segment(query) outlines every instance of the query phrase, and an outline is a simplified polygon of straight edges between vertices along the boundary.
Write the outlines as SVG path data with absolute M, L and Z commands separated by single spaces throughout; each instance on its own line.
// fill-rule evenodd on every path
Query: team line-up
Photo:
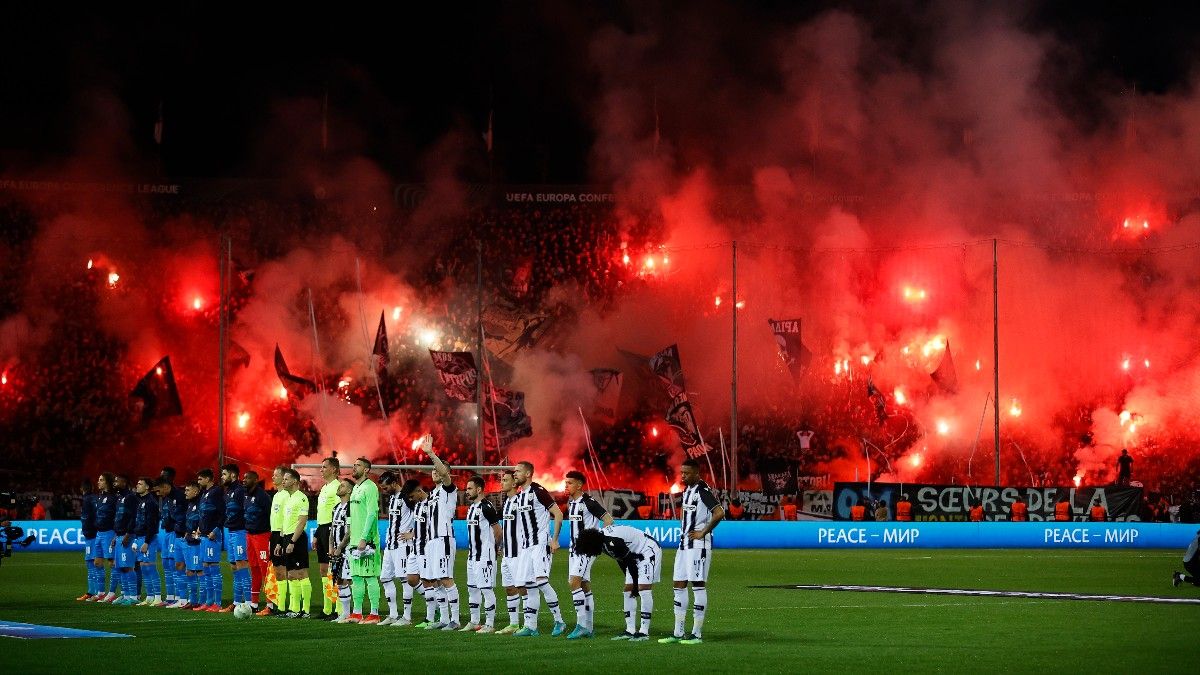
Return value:
M 498 511 L 484 495 L 484 479 L 473 475 L 466 484 L 467 578 L 469 621 L 461 622 L 459 589 L 454 576 L 457 549 L 452 523 L 459 497 L 449 468 L 434 452 L 428 437 L 423 447 L 433 463 L 431 490 L 416 478 L 402 481 L 390 470 L 374 481 L 368 459 L 355 460 L 350 478 L 340 478 L 340 461 L 331 457 L 321 463 L 325 483 L 317 497 L 316 550 L 322 582 L 323 612 L 313 612 L 306 525 L 310 505 L 295 468 L 277 467 L 273 474 L 274 495 L 266 490 L 253 470 L 242 476 L 236 464 L 223 466 L 219 486 L 206 468 L 181 489 L 174 485 L 174 470 L 166 467 L 159 479 L 139 478 L 131 492 L 125 479 L 105 472 L 97 479 L 97 493 L 85 494 L 81 514 L 88 588 L 81 601 L 248 615 L 327 619 L 339 623 L 413 627 L 413 601 L 418 594 L 424 598 L 425 616 L 417 629 L 538 636 L 542 600 L 553 617 L 552 637 L 568 633 L 557 591 L 548 583 L 564 515 L 548 491 L 532 480 L 534 465 L 523 461 L 500 475 L 504 506 Z M 594 600 L 590 580 L 593 563 L 601 553 L 614 559 L 625 576 L 623 599 L 625 631 L 612 640 L 649 641 L 654 584 L 661 580 L 662 550 L 654 539 L 636 528 L 618 525 L 600 503 L 584 492 L 586 479 L 580 471 L 566 473 L 570 541 L 568 578 L 576 622 L 566 639 L 594 638 Z M 673 571 L 674 631 L 658 643 L 701 644 L 707 605 L 707 583 L 712 557 L 712 531 L 725 515 L 693 459 L 682 463 L 681 536 Z M 506 595 L 508 626 L 496 629 L 496 570 Z M 233 603 L 223 606 L 222 550 L 233 572 Z M 380 492 L 387 496 L 385 533 L 380 541 Z M 387 598 L 388 616 L 381 617 L 380 588 Z M 685 633 L 690 598 L 693 628 Z

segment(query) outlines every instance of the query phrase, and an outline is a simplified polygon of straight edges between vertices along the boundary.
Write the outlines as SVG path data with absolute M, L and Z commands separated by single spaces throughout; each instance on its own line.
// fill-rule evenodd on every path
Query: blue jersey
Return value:
M 171 511 L 171 518 L 174 528 L 175 535 L 182 537 L 188 531 L 187 520 L 188 501 L 182 488 L 175 487 L 174 486 L 170 495 L 173 499 Z
M 110 491 L 100 493 L 96 496 L 94 501 L 95 507 L 95 527 L 98 532 L 112 531 L 114 528 L 114 523 L 119 495 Z
M 132 531 L 137 508 L 140 499 L 133 491 L 126 491 L 119 498 L 113 529 L 117 535 L 125 535 Z
M 217 486 L 212 486 L 202 493 L 200 500 L 200 531 L 202 536 L 206 536 L 220 527 L 224 518 L 224 495 L 222 489 Z
M 242 531 L 246 529 L 244 514 L 244 503 L 245 491 L 243 486 L 236 483 L 224 490 L 225 499 L 224 508 L 224 524 L 227 530 Z
M 189 536 L 200 527 L 201 520 L 200 505 L 200 497 L 185 501 L 186 506 L 185 527 L 185 533 Z
M 244 520 L 247 532 L 251 534 L 261 534 L 270 531 L 270 514 L 272 503 L 272 497 L 258 484 L 250 491 L 244 493 Z
M 144 496 L 140 497 L 137 507 L 132 531 L 135 536 L 150 540 L 157 536 L 159 525 L 159 509 L 157 497 L 150 492 Z
M 173 518 L 174 501 L 175 497 L 173 493 L 157 499 L 160 520 L 159 525 L 160 532 L 171 533 L 175 531 L 175 524 Z
M 85 539 L 90 539 L 95 538 L 97 532 L 96 523 L 96 495 L 88 493 L 82 496 L 80 521 L 82 533 Z

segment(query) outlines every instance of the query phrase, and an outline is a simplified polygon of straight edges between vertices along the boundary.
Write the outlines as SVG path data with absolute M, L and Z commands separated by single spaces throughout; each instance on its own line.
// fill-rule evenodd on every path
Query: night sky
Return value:
M 770 91 L 778 75 L 761 62 L 763 41 L 830 8 L 847 8 L 871 20 L 877 37 L 917 65 L 929 54 L 924 40 L 935 18 L 923 4 L 896 2 L 850 3 L 484 3 L 452 9 L 384 11 L 374 4 L 244 6 L 180 2 L 150 4 L 119 13 L 51 8 L 6 8 L 0 30 L 0 170 L 10 175 L 42 174 L 102 137 L 127 169 L 148 177 L 278 176 L 284 159 L 268 147 L 281 138 L 303 137 L 302 143 L 319 143 L 321 98 L 329 92 L 331 153 L 368 156 L 399 181 L 422 180 L 421 159 L 449 133 L 473 139 L 486 128 L 488 109 L 496 108 L 496 179 L 511 182 L 584 182 L 595 178 L 588 161 L 597 126 L 589 111 L 597 104 L 598 74 L 589 64 L 590 39 L 605 27 L 655 34 L 662 53 L 686 49 L 693 40 L 718 39 L 737 76 Z M 1022 29 L 1056 38 L 1062 56 L 1048 64 L 1062 108 L 1087 125 L 1096 81 L 1156 94 L 1186 88 L 1194 73 L 1200 10 L 1189 4 L 1130 2 L 1032 3 L 1016 13 Z M 487 162 L 481 141 L 460 170 L 466 180 L 486 180 Z M 161 101 L 166 125 L 165 143 L 157 148 L 151 137 Z M 719 37 L 695 26 L 721 25 Z M 687 110 L 663 110 L 664 120 Z

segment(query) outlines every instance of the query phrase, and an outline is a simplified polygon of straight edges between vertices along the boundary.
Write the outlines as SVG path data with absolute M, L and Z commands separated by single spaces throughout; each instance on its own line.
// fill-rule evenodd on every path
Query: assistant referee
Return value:
M 332 598 L 336 596 L 333 580 L 329 575 L 329 547 L 330 530 L 333 517 L 333 510 L 340 500 L 337 493 L 339 483 L 340 463 L 337 457 L 329 457 L 323 460 L 321 467 L 322 476 L 325 482 L 318 495 L 317 500 L 316 528 L 314 546 L 316 550 L 322 584 L 322 593 L 323 601 L 321 619 L 332 620 L 338 618 Z

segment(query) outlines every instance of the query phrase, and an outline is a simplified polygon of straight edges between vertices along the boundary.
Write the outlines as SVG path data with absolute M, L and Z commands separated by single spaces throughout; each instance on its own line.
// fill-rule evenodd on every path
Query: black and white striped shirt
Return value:
M 468 556 L 471 561 L 495 560 L 496 543 L 492 525 L 500 521 L 500 516 L 490 501 L 484 499 L 470 505 L 468 509 L 466 519 L 468 539 Z
M 453 521 L 457 504 L 457 494 L 456 487 L 452 482 L 449 486 L 438 484 L 429 494 L 426 520 L 430 538 L 441 537 L 453 537 Z
M 388 509 L 389 521 L 385 539 L 385 549 L 390 550 L 400 549 L 402 543 L 401 535 L 412 531 L 414 526 L 414 515 L 406 500 L 397 492 L 391 496 L 388 503 Z
M 349 502 L 340 502 L 333 507 L 332 518 L 330 529 L 330 541 L 334 550 L 339 545 L 349 530 L 350 523 L 349 510 Z
M 683 492 L 681 500 L 681 524 L 680 549 L 711 548 L 712 544 L 712 538 L 711 533 L 702 540 L 692 540 L 688 533 L 704 530 L 711 518 L 712 510 L 720 504 L 705 481 L 698 481 Z
M 518 498 L 516 494 L 505 498 L 502 508 L 502 521 L 503 554 L 507 558 L 514 558 L 519 554 L 517 529 L 519 525 L 517 517 Z
M 570 542 L 573 547 L 580 531 L 584 529 L 600 529 L 603 525 L 603 519 L 608 513 L 604 506 L 585 492 L 579 499 L 568 501 L 568 518 L 570 522 Z
M 514 497 L 518 500 L 517 509 L 517 524 L 516 531 L 519 551 L 538 545 L 547 545 L 550 538 L 549 524 L 550 516 L 549 509 L 555 505 L 553 498 L 546 489 L 537 483 L 531 482 Z

